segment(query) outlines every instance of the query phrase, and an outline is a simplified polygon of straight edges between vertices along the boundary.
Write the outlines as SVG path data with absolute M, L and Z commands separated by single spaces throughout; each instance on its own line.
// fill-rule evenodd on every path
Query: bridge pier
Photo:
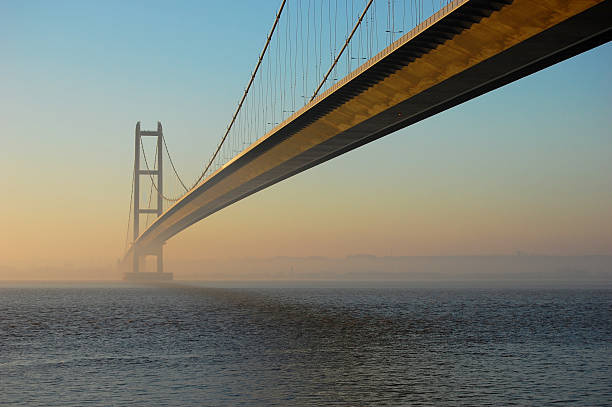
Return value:
M 133 233 L 133 241 L 136 242 L 140 234 L 139 223 L 141 214 L 155 214 L 159 217 L 163 212 L 163 132 L 161 123 L 157 122 L 157 131 L 142 131 L 140 127 L 140 122 L 137 122 L 135 130 L 134 184 Z M 124 273 L 124 280 L 173 280 L 173 274 L 163 272 L 163 244 L 160 245 L 148 252 L 143 252 L 136 244 L 132 248 L 132 264 L 131 271 Z M 142 149 L 142 137 L 157 137 L 157 168 L 153 168 L 141 169 L 140 161 L 140 157 Z M 157 208 L 140 208 L 140 178 L 142 175 L 149 176 L 154 184 L 157 194 Z M 147 255 L 152 255 L 156 256 L 156 272 L 146 272 L 145 260 Z
M 160 246 L 160 247 L 156 256 L 157 264 L 157 273 L 159 273 L 164 274 L 163 269 L 163 246 Z

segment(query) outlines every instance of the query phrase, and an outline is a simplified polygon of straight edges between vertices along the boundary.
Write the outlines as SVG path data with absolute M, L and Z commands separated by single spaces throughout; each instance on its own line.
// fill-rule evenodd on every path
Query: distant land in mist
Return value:
M 178 260 L 167 259 L 165 269 L 175 273 L 175 278 L 181 280 L 249 281 L 268 280 L 302 280 L 357 281 L 430 281 L 434 282 L 453 281 L 485 281 L 537 283 L 541 282 L 570 283 L 574 282 L 612 287 L 612 255 L 555 256 L 517 253 L 513 255 L 465 256 L 377 256 L 365 254 L 350 255 L 343 258 L 314 257 L 286 257 L 227 259 Z M 0 266 L 1 280 L 115 280 L 121 278 L 121 274 L 112 267 L 83 269 L 73 266 L 58 267 L 14 268 Z
M 599 281 L 612 283 L 612 255 L 570 256 L 554 256 L 521 254 L 509 255 L 471 256 L 389 256 L 380 257 L 366 254 L 357 254 L 341 258 L 313 257 L 278 257 L 262 259 L 208 260 L 174 262 L 167 265 L 184 279 L 197 279 L 203 276 L 212 280 L 230 280 L 234 279 L 257 280 L 401 280 L 413 281 L 424 280 L 543 280 L 556 279 L 572 281 Z

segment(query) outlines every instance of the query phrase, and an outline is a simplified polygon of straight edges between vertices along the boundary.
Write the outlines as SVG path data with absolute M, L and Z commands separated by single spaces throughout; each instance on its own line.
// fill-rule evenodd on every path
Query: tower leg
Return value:
M 157 255 L 157 272 L 159 273 L 163 273 L 163 245 L 160 245 Z
M 136 248 L 134 248 L 133 251 L 133 255 L 132 272 L 139 272 L 140 268 L 140 257 L 138 252 Z
M 135 130 L 135 147 L 134 170 L 134 188 L 133 195 L 134 193 L 133 220 L 133 241 L 135 242 L 139 235 L 140 205 L 140 159 L 141 137 L 140 122 L 137 122 Z M 132 269 L 133 272 L 139 272 L 139 256 L 136 246 L 133 249 L 133 255 L 134 256 Z

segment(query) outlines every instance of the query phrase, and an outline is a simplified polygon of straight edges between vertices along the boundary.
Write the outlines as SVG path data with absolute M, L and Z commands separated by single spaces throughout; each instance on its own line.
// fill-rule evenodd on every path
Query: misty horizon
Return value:
M 612 286 L 612 255 L 579 255 L 569 256 L 529 254 L 521 253 L 506 255 L 397 256 L 377 256 L 369 254 L 353 254 L 342 257 L 310 256 L 301 257 L 291 256 L 277 256 L 266 258 L 195 259 L 188 260 L 170 259 L 166 261 L 166 270 L 179 274 L 181 280 L 222 281 L 331 281 L 346 282 L 425 281 L 438 282 L 464 280 L 468 283 L 479 280 L 494 282 L 528 282 L 540 281 L 549 285 L 570 284 L 593 284 L 599 282 L 607 286 Z M 0 275 L 7 276 L 1 280 L 18 281 L 70 280 L 74 281 L 119 280 L 122 274 L 113 266 L 88 268 L 74 265 L 31 267 L 9 267 L 0 265 Z M 149 263 L 150 271 L 155 271 Z

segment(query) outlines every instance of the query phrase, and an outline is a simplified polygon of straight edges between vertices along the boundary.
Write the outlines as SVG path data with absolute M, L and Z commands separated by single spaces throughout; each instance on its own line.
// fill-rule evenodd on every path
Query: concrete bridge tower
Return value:
M 163 132 L 161 123 L 157 122 L 157 130 L 153 131 L 140 130 L 140 122 L 137 122 L 135 130 L 134 184 L 133 231 L 133 241 L 135 243 L 140 233 L 140 214 L 155 214 L 158 218 L 163 212 Z M 163 243 L 153 248 L 149 248 L 144 251 L 135 244 L 132 248 L 131 270 L 124 273 L 124 279 L 129 280 L 172 280 L 174 274 L 163 272 Z M 142 137 L 156 137 L 157 147 L 156 168 L 150 168 L 142 169 L 140 160 L 141 156 Z M 156 208 L 141 208 L 140 195 L 140 176 L 145 176 L 150 177 L 157 194 L 157 199 Z M 157 266 L 155 272 L 147 272 L 145 269 L 145 262 L 146 256 L 155 256 Z

